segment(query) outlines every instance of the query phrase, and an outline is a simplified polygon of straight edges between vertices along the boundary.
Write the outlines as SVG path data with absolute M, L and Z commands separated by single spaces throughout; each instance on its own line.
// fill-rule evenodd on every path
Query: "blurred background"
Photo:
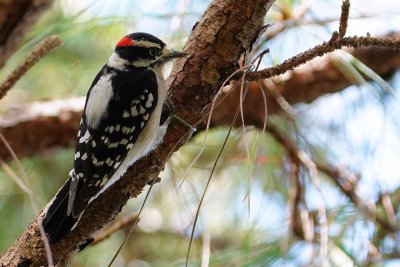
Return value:
M 234 128 L 218 163 L 200 211 L 189 261 L 190 266 L 400 266 L 400 166 L 399 162 L 400 140 L 399 64 L 381 76 L 347 52 L 335 52 L 334 71 L 346 77 L 353 85 L 296 105 L 284 105 L 283 112 L 275 112 L 267 117 L 270 127 L 265 131 L 260 127 Z M 62 38 L 64 44 L 35 65 L 0 102 L 1 116 L 5 117 L 10 109 L 34 102 L 85 96 L 94 77 L 110 55 L 117 41 L 128 32 L 143 31 L 156 35 L 177 50 L 182 49 L 193 27 L 211 1 L 198 0 L 108 1 L 56 0 L 24 38 L 23 44 L 0 71 L 1 81 L 36 44 L 48 35 L 57 34 Z M 161 176 L 161 182 L 155 185 L 141 215 L 138 226 L 118 257 L 114 266 L 144 267 L 155 266 L 183 266 L 197 208 L 218 153 L 228 133 L 228 127 L 213 127 L 208 133 L 203 153 L 188 172 L 188 167 L 202 149 L 205 133 L 199 131 L 191 141 L 171 158 Z M 1 161 L 0 184 L 0 253 L 5 252 L 35 216 L 29 197 L 12 179 L 10 169 L 28 184 L 34 193 L 34 201 L 40 209 L 46 204 L 65 181 L 72 165 L 74 149 L 55 146 L 20 159 L 22 166 L 13 161 Z M 265 19 L 271 26 L 252 52 L 253 57 L 268 47 L 271 51 L 262 61 L 263 67 L 278 63 L 329 39 L 333 31 L 337 29 L 341 0 L 318 1 L 278 0 Z M 392 32 L 400 32 L 400 2 L 396 0 L 352 0 L 347 35 L 386 35 Z M 86 249 L 75 258 L 71 266 L 106 266 L 129 230 L 127 226 L 117 231 L 107 239 Z M 130 200 L 116 220 L 138 212 L 144 197 L 143 192 L 139 198 Z M 321 62 L 316 60 L 307 65 L 315 67 Z M 290 153 L 290 148 L 300 156 L 296 159 Z M 325 81 L 316 81 L 323 87 Z

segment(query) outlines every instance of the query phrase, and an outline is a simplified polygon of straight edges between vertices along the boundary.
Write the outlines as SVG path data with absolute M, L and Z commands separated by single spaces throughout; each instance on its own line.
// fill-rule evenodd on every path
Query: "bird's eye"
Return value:
M 159 50 L 156 48 L 150 48 L 149 50 L 150 56 L 151 54 L 154 58 L 155 57 L 159 55 Z

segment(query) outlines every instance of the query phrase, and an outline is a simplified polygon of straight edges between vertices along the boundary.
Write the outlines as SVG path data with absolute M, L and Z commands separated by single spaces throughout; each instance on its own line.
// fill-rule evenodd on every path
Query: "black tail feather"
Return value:
M 50 243 L 54 243 L 58 241 L 70 231 L 78 219 L 73 217 L 72 215 L 67 215 L 68 202 L 69 196 L 70 182 L 70 178 L 68 180 L 56 195 L 52 202 L 48 208 L 42 222 L 44 229 L 47 234 Z

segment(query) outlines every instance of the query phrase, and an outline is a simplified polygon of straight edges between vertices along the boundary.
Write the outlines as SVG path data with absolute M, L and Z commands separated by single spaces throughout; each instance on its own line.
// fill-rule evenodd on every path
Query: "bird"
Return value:
M 164 105 L 171 108 L 168 104 L 164 78 L 162 73 L 165 63 L 174 59 L 186 56 L 188 54 L 171 49 L 160 39 L 150 34 L 142 32 L 128 34 L 118 41 L 113 52 L 107 62 L 97 74 L 88 91 L 79 129 L 77 135 L 73 166 L 66 182 L 56 194 L 52 201 L 46 206 L 42 224 L 50 243 L 55 243 L 76 227 L 86 208 L 122 176 L 126 172 L 127 168 L 156 148 L 161 141 L 166 132 L 171 116 L 163 122 L 161 117 Z M 185 124 L 184 120 L 172 113 L 173 117 Z

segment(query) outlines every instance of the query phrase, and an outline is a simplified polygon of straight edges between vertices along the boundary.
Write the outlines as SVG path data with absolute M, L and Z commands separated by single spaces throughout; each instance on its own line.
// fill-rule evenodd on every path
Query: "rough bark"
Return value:
M 10 143 L 19 158 L 28 156 L 54 148 L 65 147 L 73 147 L 84 102 L 84 98 L 72 98 L 67 100 L 56 100 L 45 102 L 38 102 L 20 107 L 12 110 L 0 117 L 0 131 Z M 337 58 L 332 54 L 308 63 L 285 76 L 283 83 L 275 81 L 274 85 L 279 92 L 290 104 L 303 103 L 309 103 L 322 96 L 343 90 L 355 82 L 349 80 L 337 69 Z M 360 60 L 383 78 L 400 68 L 400 53 L 386 49 L 374 48 L 364 48 L 347 51 Z M 254 82 L 252 88 L 248 93 L 244 103 L 244 110 L 245 124 L 261 127 L 264 120 L 264 104 L 261 96 L 260 87 Z M 235 90 L 222 103 L 217 109 L 212 118 L 212 126 L 229 125 L 235 110 L 239 102 L 239 90 Z M 268 114 L 278 114 L 281 110 L 274 97 L 272 97 L 270 91 L 263 89 L 267 96 Z M 0 146 L 0 158 L 5 159 L 11 159 L 10 155 L 5 146 Z M 400 39 L 400 32 L 386 36 Z M 237 124 L 241 126 L 241 121 L 237 119 Z
M 31 29 L 31 28 L 45 10 L 50 7 L 53 1 L 51 0 L 0 0 L 0 68 L 4 65 L 6 61 L 12 53 L 18 49 L 21 44 L 22 39 L 27 31 Z
M 212 99 L 223 81 L 236 67 L 236 63 L 241 54 L 250 47 L 263 25 L 263 17 L 274 1 L 270 0 L 214 0 L 210 5 L 199 22 L 194 28 L 184 49 L 191 57 L 178 61 L 167 83 L 178 114 L 190 123 L 195 124 L 201 119 L 203 109 Z M 173 124 L 168 130 L 163 142 L 153 153 L 134 164 L 119 181 L 99 198 L 86 210 L 78 227 L 63 239 L 52 246 L 52 251 L 55 262 L 67 262 L 79 248 L 85 246 L 94 233 L 112 220 L 129 199 L 140 194 L 147 183 L 156 178 L 173 152 L 183 145 L 182 138 L 187 133 L 187 129 Z M 45 253 L 37 225 L 43 214 L 40 214 L 29 226 L 26 230 L 0 260 L 0 265 L 9 266 L 38 266 L 47 264 Z

